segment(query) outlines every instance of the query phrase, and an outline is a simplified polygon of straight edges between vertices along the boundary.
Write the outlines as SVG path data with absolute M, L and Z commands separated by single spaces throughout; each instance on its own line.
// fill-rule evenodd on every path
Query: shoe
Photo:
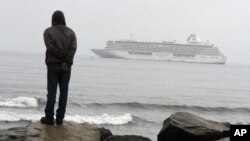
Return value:
M 55 121 L 57 125 L 58 124 L 60 124 L 58 125 L 63 124 L 63 120 L 56 119 Z
M 45 118 L 47 117 L 42 117 L 40 120 L 41 123 L 43 124 L 54 125 L 54 119 L 50 119 L 52 120 Z

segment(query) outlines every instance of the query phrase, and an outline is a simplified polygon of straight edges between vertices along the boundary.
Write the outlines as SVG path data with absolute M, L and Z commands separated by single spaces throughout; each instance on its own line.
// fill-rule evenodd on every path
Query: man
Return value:
M 68 91 L 68 86 L 70 78 L 74 55 L 76 51 L 77 45 L 76 37 L 74 31 L 66 26 L 65 18 L 63 12 L 59 11 L 55 11 L 52 16 L 52 26 L 46 29 L 44 33 L 44 40 L 46 47 L 46 57 L 45 61 L 47 66 L 47 90 L 48 92 L 47 97 L 47 101 L 45 111 L 45 117 L 42 117 L 40 121 L 44 124 L 54 124 L 54 107 L 56 100 L 57 85 L 59 85 L 60 90 L 59 103 L 58 108 L 56 111 L 56 124 L 62 124 L 65 114 L 67 101 Z

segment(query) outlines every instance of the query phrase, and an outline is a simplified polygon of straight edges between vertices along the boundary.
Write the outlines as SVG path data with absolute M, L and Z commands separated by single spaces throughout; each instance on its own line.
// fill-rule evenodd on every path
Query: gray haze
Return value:
M 62 10 L 65 14 L 66 20 L 66 24 L 76 32 L 78 39 L 78 55 L 89 55 L 94 56 L 89 49 L 94 48 L 104 48 L 106 40 L 111 40 L 128 39 L 133 33 L 133 39 L 147 41 L 162 41 L 175 40 L 182 43 L 185 42 L 189 34 L 194 33 L 201 37 L 202 40 L 210 40 L 225 52 L 228 58 L 229 63 L 250 64 L 250 4 L 249 0 L 76 0 L 72 1 L 66 0 L 42 0 L 38 1 L 30 0 L 1 0 L 0 11 L 1 22 L 0 23 L 0 50 L 27 52 L 38 52 L 42 54 L 45 52 L 45 49 L 42 36 L 44 29 L 51 25 L 51 14 L 56 10 Z

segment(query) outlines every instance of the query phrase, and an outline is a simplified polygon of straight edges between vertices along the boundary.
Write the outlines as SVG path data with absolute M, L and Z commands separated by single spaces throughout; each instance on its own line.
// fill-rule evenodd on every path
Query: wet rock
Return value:
M 7 130 L 0 130 L 0 141 L 21 141 L 25 140 L 25 138 L 26 128 L 22 128 L 21 127 L 17 128 L 11 128 Z
M 122 136 L 117 135 L 115 136 L 111 136 L 104 140 L 105 141 L 152 141 L 150 139 L 145 137 L 132 135 L 126 135 Z
M 100 141 L 104 141 L 104 139 L 109 138 L 107 137 L 112 136 L 112 134 L 110 130 L 108 129 L 102 128 L 97 129 L 99 130 L 100 134 Z
M 36 123 L 30 123 L 27 127 L 13 128 L 4 130 L 0 130 L 0 141 L 97 141 L 104 140 L 104 139 L 112 134 L 109 130 L 102 128 L 100 129 L 92 125 L 86 123 L 82 124 L 79 124 L 71 122 L 64 122 L 64 124 L 60 125 L 45 125 L 38 122 Z
M 71 122 L 64 122 L 64 124 L 60 125 L 46 125 L 38 123 L 30 124 L 27 128 L 27 135 L 26 140 L 29 141 L 38 141 L 42 140 L 51 141 L 94 141 L 99 141 L 100 139 L 100 134 L 98 130 L 99 129 L 94 126 L 89 124 L 79 124 Z
M 181 112 L 179 112 L 172 115 L 164 121 L 163 127 L 158 135 L 158 141 L 212 141 L 221 139 L 227 137 L 229 137 L 229 124 L 222 123 L 211 121 L 189 113 Z

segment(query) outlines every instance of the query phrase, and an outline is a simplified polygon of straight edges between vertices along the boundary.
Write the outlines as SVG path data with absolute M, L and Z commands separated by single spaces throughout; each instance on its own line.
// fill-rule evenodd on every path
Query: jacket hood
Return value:
M 59 25 L 65 25 L 66 26 L 65 18 L 63 12 L 58 10 L 54 12 L 52 16 L 52 26 Z

